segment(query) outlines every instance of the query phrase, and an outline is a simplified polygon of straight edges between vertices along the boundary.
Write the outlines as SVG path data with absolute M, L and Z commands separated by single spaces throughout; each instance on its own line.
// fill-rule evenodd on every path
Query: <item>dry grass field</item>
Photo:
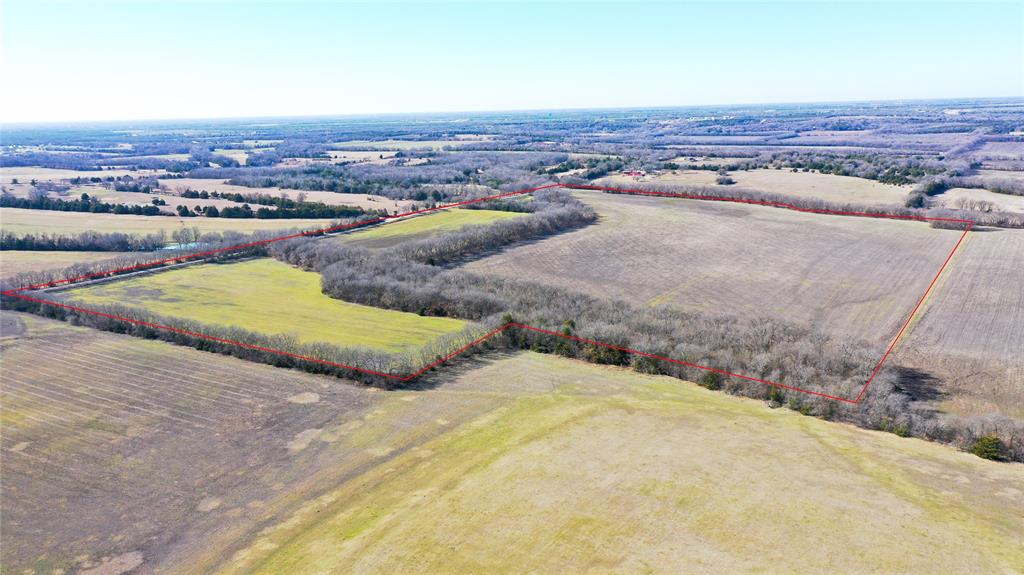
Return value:
M 34 272 L 65 268 L 77 263 L 86 263 L 116 258 L 127 253 L 123 252 L 57 251 L 36 251 L 2 250 L 0 254 L 0 279 L 6 279 L 25 272 Z
M 321 292 L 319 274 L 300 270 L 273 259 L 265 258 L 229 264 L 198 264 L 174 270 L 77 288 L 65 292 L 73 301 L 83 304 L 117 304 L 141 307 L 161 315 L 188 319 L 211 325 L 231 326 L 269 335 L 293 334 L 300 343 L 324 342 L 344 346 L 356 346 L 393 351 L 418 348 L 443 335 L 461 330 L 466 322 L 449 318 L 429 317 L 354 304 L 331 298 Z
M 51 234 L 75 234 L 88 231 L 107 233 L 115 232 L 142 235 L 165 231 L 170 242 L 170 233 L 180 228 L 197 228 L 202 232 L 213 232 L 234 231 L 246 233 L 263 230 L 318 229 L 328 227 L 331 221 L 298 219 L 274 220 L 191 217 L 185 218 L 174 216 L 142 216 L 49 211 L 13 208 L 0 208 L 0 229 L 17 235 L 46 233 Z
M 72 179 L 76 177 L 87 178 L 99 177 L 103 178 L 129 175 L 135 178 L 160 175 L 166 173 L 162 170 L 134 170 L 120 169 L 98 170 L 72 170 L 36 167 L 0 167 L 0 183 L 9 184 L 12 179 L 17 179 L 23 184 L 33 180 L 58 182 Z
M 467 265 L 470 271 L 535 280 L 643 305 L 668 305 L 694 312 L 773 316 L 884 344 L 893 337 L 960 236 L 958 231 L 933 229 L 924 223 L 805 214 L 772 208 L 680 199 L 638 197 L 584 192 L 579 196 L 599 212 L 599 224 L 515 248 Z
M 838 204 L 846 203 L 871 206 L 884 205 L 902 205 L 910 188 L 886 184 L 862 178 L 807 172 L 794 172 L 790 170 L 756 169 L 747 171 L 740 170 L 729 172 L 729 176 L 736 181 L 736 187 L 803 198 L 815 198 Z M 665 172 L 643 178 L 642 182 L 662 184 L 703 185 L 714 185 L 718 173 L 706 170 L 680 170 L 673 172 Z M 623 186 L 637 183 L 636 178 L 620 175 L 614 175 L 598 180 L 606 185 Z
M 1024 213 L 1024 196 L 994 193 L 984 189 L 972 188 L 952 188 L 935 197 L 936 202 L 943 206 L 953 208 L 960 208 L 960 201 L 973 202 L 983 201 L 993 205 L 996 210 L 1012 212 Z
M 330 146 L 339 150 L 364 150 L 368 149 L 377 150 L 396 150 L 432 149 L 438 150 L 448 147 L 457 148 L 464 145 L 488 141 L 494 138 L 484 135 L 473 135 L 467 134 L 453 139 L 439 140 L 422 140 L 418 141 L 406 140 L 352 140 L 335 142 Z
M 453 395 L 492 393 L 501 398 L 500 406 L 325 492 L 243 548 L 222 570 L 228 573 L 559 573 L 614 572 L 633 573 L 1010 572 L 1024 568 L 1024 518 L 1010 510 L 1024 505 L 1024 491 L 1007 486 L 1024 481 L 1024 467 L 993 464 L 936 445 L 835 425 L 787 412 L 769 410 L 757 402 L 713 394 L 686 383 L 528 353 L 491 361 L 448 382 L 438 391 Z
M 939 373 L 942 377 L 940 402 L 943 410 L 965 414 L 1001 413 L 1024 420 L 1024 282 L 1024 230 L 993 229 L 970 234 L 952 264 L 954 272 L 944 277 L 936 287 L 921 317 L 896 351 L 897 360 L 925 371 Z
M 457 230 L 470 225 L 480 225 L 511 218 L 522 216 L 523 213 L 494 210 L 466 209 L 455 208 L 399 220 L 387 224 L 353 232 L 339 237 L 339 241 L 370 248 L 381 248 L 390 247 L 403 242 L 428 238 L 446 232 Z
M 211 192 L 250 194 L 263 194 L 278 197 L 283 195 L 295 200 L 299 194 L 304 194 L 307 202 L 320 202 L 330 205 L 342 205 L 355 206 L 370 210 L 385 209 L 392 213 L 407 211 L 415 202 L 408 200 L 394 200 L 381 196 L 362 194 L 345 194 L 321 191 L 305 191 L 279 188 L 275 187 L 261 188 L 253 188 L 228 184 L 221 180 L 198 179 L 191 178 L 162 179 L 162 186 L 173 192 L 178 193 L 186 189 Z
M 830 423 L 699 388 L 689 383 L 529 353 L 484 356 L 433 376 L 432 389 L 383 392 L 325 378 L 18 314 L 5 314 L 1 348 L 5 385 L 0 389 L 4 475 L 2 486 L 5 572 L 74 572 L 101 567 L 103 573 L 152 572 L 295 573 L 520 572 L 549 573 L 612 572 L 945 572 L 1008 573 L 1024 570 L 1024 518 L 1014 511 L 1024 505 L 1024 467 L 990 462 L 942 446 Z

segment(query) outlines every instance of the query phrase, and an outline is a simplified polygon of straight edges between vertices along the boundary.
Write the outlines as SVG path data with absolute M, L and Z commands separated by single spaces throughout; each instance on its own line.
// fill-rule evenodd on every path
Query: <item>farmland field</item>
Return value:
M 257 259 L 233 264 L 200 264 L 174 270 L 73 289 L 65 293 L 78 303 L 134 305 L 162 315 L 189 319 L 208 324 L 237 327 L 269 335 L 294 334 L 300 343 L 324 342 L 345 346 L 356 346 L 393 351 L 418 348 L 444 334 L 460 331 L 466 323 L 455 319 L 419 316 L 415 314 L 379 309 L 333 299 L 321 293 L 319 274 L 303 271 L 272 259 Z
M 62 251 L 36 251 L 4 250 L 0 253 L 0 279 L 5 279 L 24 272 L 33 272 L 65 268 L 77 263 L 85 263 L 105 260 L 128 254 L 125 252 L 118 252 Z
M 750 171 L 738 170 L 729 172 L 729 176 L 736 182 L 735 187 L 803 198 L 815 198 L 833 203 L 871 206 L 903 204 L 909 188 L 886 184 L 863 178 L 808 172 L 794 172 L 790 170 L 755 169 Z M 706 170 L 681 170 L 674 172 L 665 172 L 644 178 L 643 182 L 662 184 L 714 185 L 718 173 Z M 634 178 L 619 175 L 600 179 L 608 185 L 626 186 L 637 183 Z
M 330 205 L 344 205 L 355 206 L 370 210 L 385 209 L 392 213 L 408 210 L 414 202 L 407 200 L 394 200 L 381 196 L 362 194 L 349 194 L 321 191 L 309 191 L 286 189 L 274 187 L 256 188 L 228 184 L 223 180 L 188 178 L 161 179 L 161 186 L 176 193 L 188 189 L 200 191 L 227 193 L 239 193 L 245 195 L 262 194 L 278 197 L 283 195 L 294 200 L 300 194 L 304 194 L 307 201 L 324 203 Z
M 341 241 L 352 244 L 370 248 L 390 247 L 406 241 L 423 239 L 435 236 L 441 233 L 457 230 L 470 225 L 486 224 L 500 220 L 522 216 L 523 213 L 493 210 L 460 209 L 456 208 L 413 217 L 341 236 Z
M 45 572 L 126 565 L 157 573 L 189 564 L 196 572 L 434 572 L 585 571 L 599 565 L 612 571 L 735 572 L 768 563 L 785 572 L 920 572 L 967 571 L 1013 572 L 1023 567 L 1021 491 L 1006 486 L 1024 482 L 1023 468 L 989 462 L 939 446 L 768 409 L 760 402 L 711 393 L 686 382 L 526 352 L 479 358 L 439 377 L 436 389 L 384 392 L 320 377 L 24 315 L 7 314 L 1 348 L 5 385 L 0 389 L 5 479 L 0 487 L 5 525 L 4 570 Z M 26 538 L 29 529 L 47 532 L 43 539 Z M 777 519 L 768 524 L 750 520 L 768 514 Z
M 952 264 L 952 272 L 940 280 L 921 317 L 897 350 L 896 358 L 904 364 L 941 375 L 941 405 L 944 410 L 964 414 L 1001 413 L 1024 420 L 1024 288 L 1024 230 L 1006 229 L 973 233 L 968 236 Z
M 984 189 L 972 188 L 952 188 L 935 197 L 940 205 L 957 209 L 959 201 L 980 201 L 992 204 L 997 210 L 1024 213 L 1024 196 L 995 193 Z
M 925 223 L 805 214 L 773 208 L 676 199 L 589 193 L 579 195 L 600 213 L 599 224 L 553 237 L 468 264 L 467 270 L 511 277 L 522 277 L 643 305 L 669 305 L 691 312 L 768 315 L 883 344 L 893 337 L 960 236 L 960 231 L 932 229 Z
M 932 445 L 769 410 L 757 402 L 712 394 L 687 383 L 524 352 L 463 373 L 440 391 L 455 396 L 488 392 L 501 397 L 501 406 L 324 493 L 263 534 L 222 567 L 227 573 L 588 572 L 736 573 L 765 567 L 786 573 L 865 572 L 1013 571 L 1024 568 L 1024 518 L 1010 510 L 1024 505 L 1024 492 L 1005 486 L 1024 480 L 1024 469 L 985 462 Z
M 357 150 L 363 149 L 382 150 L 410 150 L 423 148 L 430 149 L 441 149 L 447 147 L 457 147 L 489 140 L 487 136 L 478 136 L 466 135 L 460 139 L 442 140 L 354 140 L 334 142 L 331 147 L 338 150 L 352 149 Z
M 142 216 L 50 211 L 14 208 L 0 208 L 0 229 L 17 235 L 34 234 L 74 234 L 89 231 L 108 233 L 116 232 L 140 235 L 156 233 L 162 230 L 169 233 L 182 228 L 197 228 L 202 232 L 221 232 L 225 231 L 248 232 L 264 230 L 317 229 L 329 226 L 330 220 L 284 219 L 247 219 L 162 216 Z
M 0 167 L 0 182 L 7 184 L 13 179 L 18 179 L 21 184 L 27 183 L 32 180 L 57 182 L 72 179 L 77 177 L 86 178 L 100 177 L 101 178 L 129 176 L 136 178 L 163 174 L 164 170 L 148 170 L 142 169 L 136 170 L 120 169 L 98 170 L 74 170 L 34 167 Z

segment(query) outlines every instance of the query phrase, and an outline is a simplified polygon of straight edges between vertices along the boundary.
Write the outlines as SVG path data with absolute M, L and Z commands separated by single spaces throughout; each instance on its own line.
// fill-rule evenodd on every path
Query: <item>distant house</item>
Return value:
M 627 176 L 639 178 L 643 177 L 647 175 L 645 171 L 641 170 L 627 170 L 622 173 Z

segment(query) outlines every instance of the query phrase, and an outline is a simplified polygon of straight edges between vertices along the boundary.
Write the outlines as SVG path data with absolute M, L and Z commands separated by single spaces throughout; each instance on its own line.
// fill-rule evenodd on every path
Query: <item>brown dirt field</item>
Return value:
M 599 224 L 504 252 L 466 265 L 470 271 L 533 279 L 597 295 L 648 305 L 666 304 L 690 311 L 769 315 L 826 329 L 838 335 L 865 339 L 878 347 L 880 358 L 959 237 L 961 232 L 931 229 L 924 223 L 801 214 L 787 210 L 696 201 L 589 194 L 580 195 L 603 216 Z M 1024 234 L 1019 230 L 993 230 L 971 234 L 894 355 L 894 360 L 917 370 L 927 389 L 941 394 L 936 398 L 944 410 L 965 414 L 998 413 L 1024 418 L 1024 380 L 1020 350 L 1024 348 L 1024 291 Z
M 731 573 L 769 564 L 787 572 L 933 572 L 969 568 L 982 572 L 1011 572 L 1024 566 L 1019 513 L 1024 467 L 990 462 L 934 444 L 830 423 L 699 388 L 686 382 L 531 353 L 483 355 L 432 375 L 423 390 L 386 392 L 151 341 L 95 331 L 23 314 L 5 314 L 0 349 L 3 358 L 2 417 L 4 571 L 77 572 L 90 568 L 147 572 L 535 572 L 633 571 Z
M 926 371 L 937 372 L 942 376 L 939 388 L 943 395 L 939 398 L 942 408 L 955 413 L 970 414 L 1001 413 L 1024 420 L 1024 284 L 1024 230 L 993 229 L 969 235 L 951 264 L 955 272 L 946 276 L 938 283 L 921 316 L 896 352 L 896 360 Z
M 767 315 L 824 328 L 832 332 L 884 344 L 893 337 L 961 234 L 955 231 L 930 229 L 925 223 L 804 214 L 780 209 L 692 200 L 635 197 L 585 192 L 579 196 L 600 212 L 599 224 L 508 250 L 465 266 L 471 271 L 536 280 L 642 305 L 671 305 L 687 311 Z

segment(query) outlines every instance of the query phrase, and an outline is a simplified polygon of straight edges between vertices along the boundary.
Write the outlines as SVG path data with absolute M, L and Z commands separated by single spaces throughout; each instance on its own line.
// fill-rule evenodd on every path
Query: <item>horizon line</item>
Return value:
M 1024 95 L 1008 96 L 966 96 L 950 97 L 826 100 L 700 104 L 577 107 L 561 108 L 527 108 L 427 111 L 343 113 L 321 113 L 286 115 L 203 116 L 179 117 L 72 120 L 44 120 L 22 121 L 0 120 L 0 128 L 31 129 L 37 127 L 115 125 L 138 123 L 151 124 L 180 122 L 227 121 L 231 122 L 281 120 L 363 118 L 404 117 L 462 116 L 515 113 L 519 114 L 561 112 L 598 112 L 660 110 L 711 109 L 728 107 L 751 108 L 777 106 L 850 104 L 870 104 L 929 103 L 969 101 L 996 101 L 1003 102 L 1024 101 Z

